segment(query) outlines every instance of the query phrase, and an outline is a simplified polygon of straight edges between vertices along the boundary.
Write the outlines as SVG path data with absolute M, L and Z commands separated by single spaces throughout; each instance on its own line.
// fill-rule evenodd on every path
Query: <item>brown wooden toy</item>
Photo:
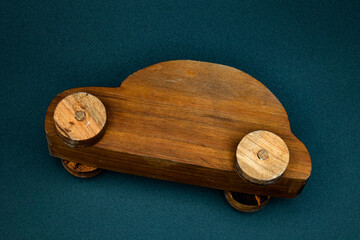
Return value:
M 230 205 L 241 211 L 256 211 L 267 203 L 270 197 L 295 198 L 304 187 L 311 173 L 311 160 L 306 147 L 292 134 L 287 114 L 280 102 L 263 84 L 242 71 L 222 65 L 188 60 L 179 60 L 159 63 L 136 72 L 130 76 L 118 88 L 88 87 L 67 90 L 55 97 L 48 107 L 45 122 L 45 128 L 50 154 L 61 159 L 66 170 L 78 177 L 91 177 L 100 173 L 102 169 L 224 190 L 225 196 Z

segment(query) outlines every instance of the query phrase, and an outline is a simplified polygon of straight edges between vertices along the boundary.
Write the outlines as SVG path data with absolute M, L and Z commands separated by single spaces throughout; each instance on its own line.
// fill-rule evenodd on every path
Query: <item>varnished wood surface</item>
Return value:
M 291 132 L 287 115 L 283 107 L 273 94 L 261 83 L 243 72 L 223 65 L 184 60 L 160 63 L 141 70 L 128 77 L 119 88 L 88 87 L 68 90 L 56 96 L 50 104 L 46 115 L 45 128 L 50 151 L 53 156 L 110 170 L 154 178 L 191 184 L 232 191 L 279 197 L 295 197 L 300 193 L 310 175 L 311 169 L 310 157 L 306 148 Z M 63 143 L 56 133 L 53 115 L 55 107 L 65 96 L 77 92 L 87 92 L 99 98 L 107 109 L 107 126 L 104 135 L 95 145 L 84 148 L 72 148 Z M 245 135 L 256 130 L 265 130 L 275 133 L 283 139 L 288 147 L 290 154 L 289 164 L 284 174 L 276 183 L 265 186 L 250 183 L 238 175 L 235 168 L 236 152 L 237 145 Z
M 289 151 L 284 141 L 277 135 L 268 131 L 258 130 L 248 134 L 242 139 L 237 147 L 236 154 L 236 168 L 239 174 L 251 182 L 264 185 L 271 184 L 281 177 L 288 165 L 289 161 Z

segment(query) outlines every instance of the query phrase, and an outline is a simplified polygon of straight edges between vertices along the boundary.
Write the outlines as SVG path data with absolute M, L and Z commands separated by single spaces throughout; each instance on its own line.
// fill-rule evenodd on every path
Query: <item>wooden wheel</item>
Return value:
M 261 185 L 267 185 L 276 182 L 284 173 L 289 163 L 289 151 L 285 142 L 277 135 L 268 131 L 260 130 L 249 133 L 243 138 L 238 145 L 236 153 L 236 163 L 235 161 L 236 170 L 240 176 L 253 183 Z
M 58 104 L 54 112 L 54 120 L 57 134 L 64 143 L 72 147 L 87 147 L 93 145 L 101 138 L 104 133 L 107 118 L 105 106 L 103 104 L 98 98 L 90 94 L 83 92 L 77 92 L 64 97 Z
M 270 196 L 260 196 L 258 195 L 241 193 L 228 191 L 224 191 L 225 197 L 228 203 L 234 208 L 240 211 L 245 212 L 254 212 L 259 210 L 265 206 L 269 201 L 270 200 Z
M 74 176 L 81 178 L 90 178 L 98 175 L 104 170 L 97 168 L 96 168 L 82 164 L 68 161 L 66 160 L 61 160 L 64 167 L 68 172 Z

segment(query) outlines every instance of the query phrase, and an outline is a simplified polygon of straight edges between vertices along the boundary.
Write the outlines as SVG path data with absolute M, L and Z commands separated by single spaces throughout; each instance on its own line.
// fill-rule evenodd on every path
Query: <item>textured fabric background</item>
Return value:
M 0 235 L 2 239 L 260 239 L 354 239 L 359 236 L 360 222 L 359 140 L 360 78 L 360 1 L 121 1 L 117 0 L 87 1 L 12 1 L 0 1 L 0 159 Z M 312 158 L 313 169 L 311 178 L 300 196 L 294 200 L 274 199 L 261 211 L 251 214 L 237 212 L 227 204 L 221 191 L 110 172 L 88 180 L 77 179 L 66 173 L 59 160 L 49 156 L 44 130 L 44 118 L 48 105 L 55 95 L 69 88 L 88 86 L 116 87 L 129 75 L 140 69 L 159 62 L 176 59 L 189 59 L 219 63 L 237 68 L 255 77 L 269 88 L 283 104 L 288 113 L 293 133 L 306 145 Z

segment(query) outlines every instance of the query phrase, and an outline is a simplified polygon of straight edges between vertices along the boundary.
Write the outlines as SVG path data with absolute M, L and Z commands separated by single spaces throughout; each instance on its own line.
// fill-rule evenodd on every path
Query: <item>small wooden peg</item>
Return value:
M 61 100 L 57 106 L 54 113 L 54 120 L 57 133 L 63 141 L 65 143 L 72 147 L 85 147 L 94 144 L 103 134 L 106 122 L 106 111 L 105 107 L 101 101 L 93 95 L 83 92 L 78 92 L 70 95 Z
M 238 145 L 236 153 L 236 169 L 239 174 L 250 182 L 263 185 L 271 184 L 281 177 L 288 165 L 289 161 L 289 151 L 285 142 L 277 135 L 268 131 L 259 130 L 248 134 L 242 139 Z

